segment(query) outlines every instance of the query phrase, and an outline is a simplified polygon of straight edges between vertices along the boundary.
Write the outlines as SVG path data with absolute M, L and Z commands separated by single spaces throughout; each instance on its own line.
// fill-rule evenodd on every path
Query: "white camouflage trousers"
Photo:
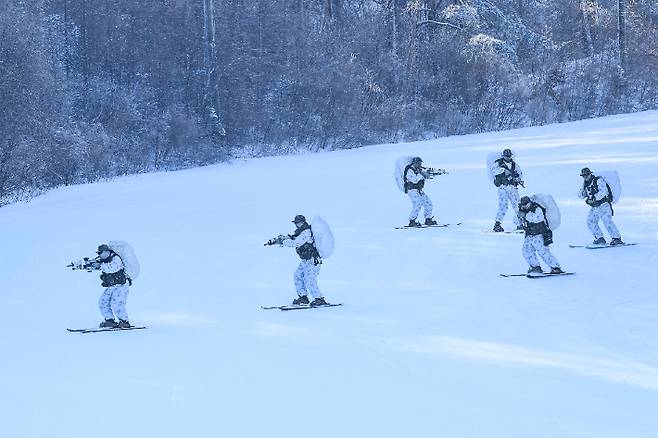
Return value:
M 607 202 L 597 207 L 591 207 L 590 211 L 587 218 L 587 226 L 596 239 L 603 237 L 603 234 L 598 221 L 602 221 L 608 232 L 612 238 L 620 238 L 620 234 L 612 219 L 612 210 L 610 204 Z
M 322 297 L 317 283 L 317 279 L 320 269 L 321 264 L 315 265 L 313 259 L 308 260 L 302 260 L 299 265 L 294 274 L 294 282 L 297 293 L 300 296 L 309 294 L 314 298 L 318 298 Z
M 413 190 L 408 190 L 407 194 L 410 198 L 412 202 L 412 208 L 411 212 L 409 216 L 409 220 L 416 220 L 422 207 L 424 210 L 424 218 L 427 219 L 432 217 L 433 205 L 428 195 L 425 193 L 415 189 L 411 189 Z
M 560 267 L 558 262 L 551 252 L 548 246 L 544 245 L 543 235 L 536 235 L 534 236 L 526 236 L 522 248 L 522 254 L 531 267 L 540 266 L 540 263 L 538 259 L 537 254 L 541 257 L 544 262 L 551 268 Z
M 508 209 L 508 203 L 511 204 L 513 213 L 513 221 L 518 227 L 520 221 L 516 213 L 519 201 L 519 196 L 518 189 L 512 185 L 503 185 L 498 188 L 498 210 L 495 219 L 497 221 L 502 222 L 505 215 Z
M 126 302 L 128 297 L 129 289 L 127 284 L 122 285 L 118 285 L 107 287 L 100 297 L 98 303 L 101 314 L 106 319 L 114 319 L 115 316 L 123 320 L 129 320 L 126 308 Z

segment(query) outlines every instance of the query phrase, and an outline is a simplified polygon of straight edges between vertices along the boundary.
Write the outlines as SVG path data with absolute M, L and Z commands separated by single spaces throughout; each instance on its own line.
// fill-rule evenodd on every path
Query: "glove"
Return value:
M 595 201 L 591 199 L 586 199 L 586 201 L 585 201 L 587 205 L 592 206 L 593 206 L 593 205 Z
M 85 269 L 85 265 L 87 264 L 88 258 L 84 258 L 74 263 L 74 268 L 77 269 L 81 269 L 79 270 Z

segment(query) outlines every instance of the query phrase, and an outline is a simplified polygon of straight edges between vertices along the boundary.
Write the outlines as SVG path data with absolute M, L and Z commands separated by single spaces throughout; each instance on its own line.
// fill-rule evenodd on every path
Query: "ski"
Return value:
M 535 273 L 537 274 L 526 274 L 527 279 L 528 278 L 538 278 L 551 277 L 567 275 L 573 275 L 576 273 L 572 272 L 565 272 L 557 274 L 551 274 L 550 272 L 546 272 L 546 273 L 541 274 Z
M 451 223 L 432 225 L 411 226 L 407 226 L 395 227 L 395 229 L 410 229 L 431 228 L 437 228 L 453 226 L 457 226 L 462 224 L 460 221 L 459 223 L 449 224 Z
M 483 230 L 483 233 L 490 234 L 522 234 L 525 232 L 522 230 L 513 230 L 507 231 L 497 232 L 490 230 Z
M 570 248 L 580 248 L 593 249 L 597 249 L 612 248 L 617 247 L 632 246 L 637 245 L 637 241 L 633 243 L 625 243 L 617 245 L 611 245 L 607 244 L 603 245 L 595 245 L 591 244 L 587 245 L 569 245 Z
M 554 276 L 565 275 L 572 275 L 576 273 L 572 272 L 565 272 L 558 274 L 552 274 L 549 272 L 544 272 L 546 273 L 538 274 L 539 273 L 533 274 L 524 273 L 504 274 L 498 274 L 502 277 L 520 277 L 537 278 Z
M 331 307 L 342 306 L 344 303 L 329 303 L 329 304 L 317 306 L 305 305 L 294 305 L 272 306 L 261 306 L 262 309 L 267 310 L 276 309 L 284 311 L 294 310 L 311 309 L 327 307 Z
M 95 333 L 113 331 L 122 331 L 137 330 L 146 329 L 146 326 L 130 326 L 132 327 L 122 328 L 91 328 L 73 329 L 67 328 L 67 332 L 80 333 Z

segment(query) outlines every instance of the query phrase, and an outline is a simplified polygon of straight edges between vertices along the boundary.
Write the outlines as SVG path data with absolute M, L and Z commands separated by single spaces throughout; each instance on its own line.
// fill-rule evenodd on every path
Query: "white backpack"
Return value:
M 502 152 L 500 151 L 496 151 L 491 153 L 487 156 L 487 168 L 486 170 L 489 180 L 493 183 L 495 179 L 495 175 L 492 172 L 492 168 L 495 161 L 501 158 L 502 158 Z
M 132 282 L 140 275 L 140 265 L 138 260 L 131 245 L 125 242 L 117 240 L 114 240 L 107 243 L 112 251 L 119 255 L 123 263 L 126 275 Z
M 602 178 L 607 184 L 612 194 L 612 202 L 613 204 L 617 203 L 620 198 L 621 194 L 622 188 L 619 176 L 617 171 L 611 170 L 603 171 L 594 172 L 594 175 Z
M 561 221 L 561 214 L 559 209 L 552 196 L 548 194 L 543 194 L 539 193 L 530 197 L 532 201 L 533 201 L 540 205 L 544 210 L 547 223 L 549 229 L 553 231 L 560 227 Z
M 316 216 L 310 225 L 314 240 L 315 246 L 323 259 L 331 256 L 334 250 L 334 238 L 330 228 L 327 223 L 323 218 Z
M 407 166 L 411 163 L 414 156 L 404 156 L 397 159 L 395 165 L 394 174 L 395 182 L 397 186 L 400 191 L 405 192 L 404 175 L 404 171 Z

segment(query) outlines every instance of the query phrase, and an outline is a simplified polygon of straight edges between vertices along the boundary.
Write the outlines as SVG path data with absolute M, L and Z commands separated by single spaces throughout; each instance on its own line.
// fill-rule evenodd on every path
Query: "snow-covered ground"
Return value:
M 0 208 L 2 315 L 0 319 L 0 435 L 4 437 L 360 437 L 649 438 L 658 434 L 658 111 L 535 128 L 309 155 L 260 159 L 177 172 L 134 176 L 103 183 L 58 189 L 27 203 Z M 499 272 L 526 272 L 521 252 L 522 236 L 488 234 L 496 208 L 495 188 L 486 179 L 485 162 L 488 152 L 512 147 L 525 174 L 527 193 L 552 193 L 563 212 L 552 249 L 564 268 L 578 275 L 536 280 L 498 277 Z M 142 264 L 142 275 L 131 290 L 128 307 L 132 323 L 149 325 L 149 330 L 84 335 L 67 333 L 65 328 L 95 326 L 100 320 L 96 302 L 102 290 L 97 275 L 67 270 L 66 263 L 94 253 L 97 244 L 116 238 L 132 242 Z M 324 264 L 318 281 L 329 301 L 346 303 L 343 307 L 287 312 L 260 309 L 261 305 L 287 304 L 295 295 L 291 277 L 299 259 L 291 248 L 263 247 L 267 238 L 293 231 L 292 217 L 322 215 L 333 228 L 337 250 Z M 603 250 L 571 249 L 566 245 L 592 241 L 584 221 L 588 208 L 576 196 L 580 167 L 619 170 L 624 192 L 614 217 L 624 239 L 638 246 Z M 394 231 L 408 220 L 409 200 L 395 188 L 392 175 L 397 156 L 420 154 L 427 164 L 450 171 L 427 185 L 439 222 L 465 222 L 459 227 Z M 511 228 L 510 212 L 504 225 Z

